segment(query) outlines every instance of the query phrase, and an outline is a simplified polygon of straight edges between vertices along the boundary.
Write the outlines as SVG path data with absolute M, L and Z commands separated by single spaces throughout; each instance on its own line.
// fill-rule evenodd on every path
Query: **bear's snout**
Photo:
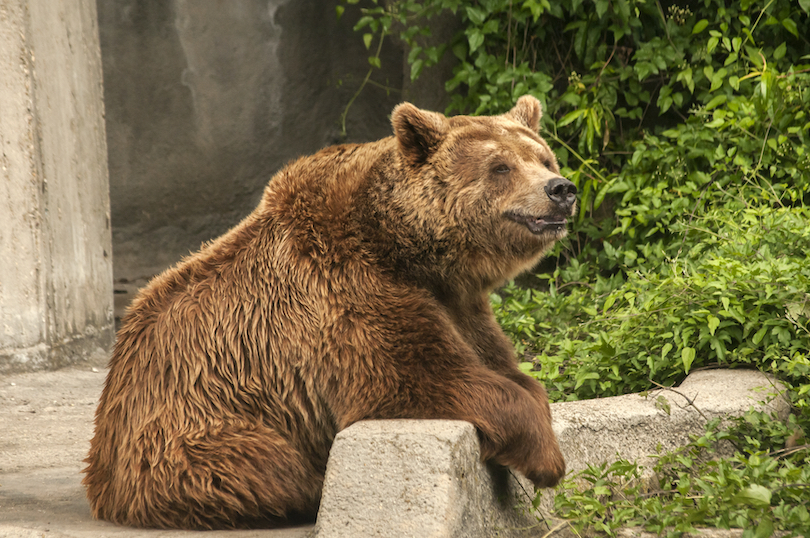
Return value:
M 544 189 L 549 198 L 557 205 L 564 209 L 570 209 L 574 204 L 576 200 L 577 189 L 575 185 L 567 179 L 561 177 L 557 177 L 552 179 L 545 185 Z

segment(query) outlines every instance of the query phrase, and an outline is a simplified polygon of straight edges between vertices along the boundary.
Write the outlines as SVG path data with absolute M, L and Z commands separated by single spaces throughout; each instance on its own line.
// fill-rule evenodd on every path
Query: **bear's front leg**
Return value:
M 351 337 L 353 345 L 340 345 L 341 355 L 327 358 L 322 364 L 332 370 L 318 377 L 332 380 L 324 394 L 341 430 L 359 420 L 408 418 L 423 419 L 451 419 L 468 421 L 478 428 L 483 458 L 520 471 L 538 487 L 554 487 L 565 474 L 565 463 L 551 427 L 549 403 L 506 376 L 487 367 L 443 315 L 431 315 L 422 310 L 419 316 L 378 317 L 360 322 L 355 316 L 353 325 L 331 333 L 336 340 Z M 530 380 L 544 393 L 541 385 Z
M 518 361 L 512 344 L 496 321 L 487 296 L 483 295 L 479 297 L 471 297 L 462 305 L 448 308 L 454 323 L 460 333 L 486 367 L 516 384 L 527 392 L 543 410 L 538 414 L 543 439 L 555 438 L 551 424 L 551 416 L 548 397 L 542 383 L 520 371 L 517 365 Z M 565 466 L 555 442 L 551 451 L 555 453 L 558 460 L 557 466 Z M 541 476 L 532 477 L 533 482 L 539 485 L 549 482 Z
M 467 399 L 468 407 L 472 412 L 463 418 L 477 427 L 481 444 L 482 456 L 485 460 L 491 459 L 502 465 L 510 466 L 521 472 L 538 487 L 552 487 L 558 484 L 565 474 L 565 462 L 551 426 L 550 408 L 543 387 L 535 381 L 527 378 L 529 390 L 521 384 L 494 373 L 495 382 L 481 385 L 471 384 Z

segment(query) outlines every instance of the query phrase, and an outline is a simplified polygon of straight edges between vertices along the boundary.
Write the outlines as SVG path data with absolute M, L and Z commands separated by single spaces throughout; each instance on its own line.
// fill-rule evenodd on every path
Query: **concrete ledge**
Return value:
M 408 421 L 362 422 L 341 433 L 332 449 L 318 524 L 320 536 L 472 536 L 543 536 L 549 528 L 514 507 L 532 495 L 531 485 L 525 484 L 525 493 L 509 471 L 480 464 L 477 437 L 470 424 L 448 421 Z M 0 376 L 0 474 L 0 536 L 45 536 L 79 538 L 115 536 L 119 538 L 179 538 L 196 534 L 183 531 L 159 531 L 121 527 L 92 519 L 81 482 L 81 470 L 92 430 L 93 416 L 106 372 L 74 368 L 54 371 Z M 692 407 L 681 409 L 683 398 L 666 390 L 646 396 L 632 395 L 588 401 L 552 404 L 555 427 L 570 470 L 620 458 L 637 459 L 644 464 L 659 444 L 671 449 L 703 430 L 704 418 Z M 759 406 L 777 386 L 759 372 L 715 370 L 692 374 L 678 390 L 690 398 L 707 418 L 741 416 L 751 405 Z M 287 529 L 204 533 L 207 538 L 308 538 L 313 531 L 311 525 Z M 784 418 L 789 406 L 779 397 L 767 406 Z M 670 415 L 655 405 L 659 395 L 665 397 L 670 405 Z M 623 536 L 648 536 L 630 528 Z M 704 536 L 736 537 L 740 532 L 732 532 Z M 552 493 L 545 494 L 544 505 L 552 503 Z
M 489 537 L 526 536 L 526 527 L 538 527 L 538 519 L 515 508 L 521 501 L 530 506 L 533 485 L 507 469 L 481 464 L 479 444 L 475 428 L 467 422 L 435 420 L 362 421 L 339 433 L 331 450 L 316 531 L 318 538 L 359 537 Z
M 516 473 L 481 464 L 478 441 L 473 426 L 463 422 L 402 420 L 361 422 L 339 433 L 331 450 L 316 531 L 318 538 L 365 536 L 386 537 L 441 537 L 542 536 L 549 528 L 528 511 L 534 490 L 530 483 Z M 777 394 L 785 388 L 760 372 L 743 370 L 716 370 L 693 373 L 676 391 L 665 390 L 594 400 L 552 404 L 554 427 L 571 475 L 591 465 L 623 459 L 634 460 L 650 469 L 655 462 L 648 456 L 679 447 L 704 431 L 707 421 L 717 417 L 724 419 L 742 416 L 750 407 L 767 408 L 784 419 L 789 411 L 787 400 Z M 547 490 L 540 508 L 545 511 L 553 505 L 553 490 Z
M 665 452 L 687 444 L 691 436 L 702 434 L 708 421 L 715 418 L 728 419 L 741 416 L 750 408 L 767 409 L 784 419 L 789 412 L 789 404 L 781 394 L 785 388 L 770 377 L 756 370 L 717 370 L 695 371 L 676 390 L 684 396 L 669 390 L 650 391 L 647 395 L 633 394 L 609 398 L 552 404 L 553 426 L 567 463 L 568 473 L 584 470 L 589 463 L 613 462 L 619 459 L 635 460 L 649 469 L 655 461 L 648 456 L 656 454 L 658 448 Z M 694 406 L 689 405 L 684 395 L 694 401 Z M 670 407 L 667 411 L 664 402 Z

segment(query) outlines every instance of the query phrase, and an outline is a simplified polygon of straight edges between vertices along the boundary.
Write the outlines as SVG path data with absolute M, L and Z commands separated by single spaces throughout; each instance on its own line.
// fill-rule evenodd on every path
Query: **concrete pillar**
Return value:
M 101 64 L 95 0 L 1 0 L 0 5 L 0 373 L 56 367 L 87 359 L 104 362 L 113 340 L 111 236 L 110 231 L 109 194 Z

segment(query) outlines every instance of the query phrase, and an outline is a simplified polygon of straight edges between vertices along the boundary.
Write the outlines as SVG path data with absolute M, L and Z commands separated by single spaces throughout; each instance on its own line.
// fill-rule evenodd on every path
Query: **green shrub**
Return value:
M 671 247 L 684 250 L 675 257 L 656 260 L 656 267 L 647 267 L 649 259 L 643 252 L 631 259 L 605 242 L 605 260 L 627 268 L 621 279 L 596 276 L 589 280 L 577 261 L 544 277 L 550 282 L 548 291 L 506 288 L 493 301 L 498 319 L 529 356 L 536 354 L 537 368 L 530 372 L 544 382 L 554 399 L 592 398 L 644 390 L 650 386 L 649 379 L 671 386 L 695 368 L 714 365 L 755 367 L 772 373 L 793 386 L 801 397 L 810 391 L 810 271 L 807 255 L 810 250 L 810 211 L 804 208 L 775 208 L 760 206 L 730 212 L 725 208 L 713 209 L 690 221 L 671 223 L 671 229 L 689 236 L 689 243 Z M 562 294 L 567 284 L 573 290 Z

